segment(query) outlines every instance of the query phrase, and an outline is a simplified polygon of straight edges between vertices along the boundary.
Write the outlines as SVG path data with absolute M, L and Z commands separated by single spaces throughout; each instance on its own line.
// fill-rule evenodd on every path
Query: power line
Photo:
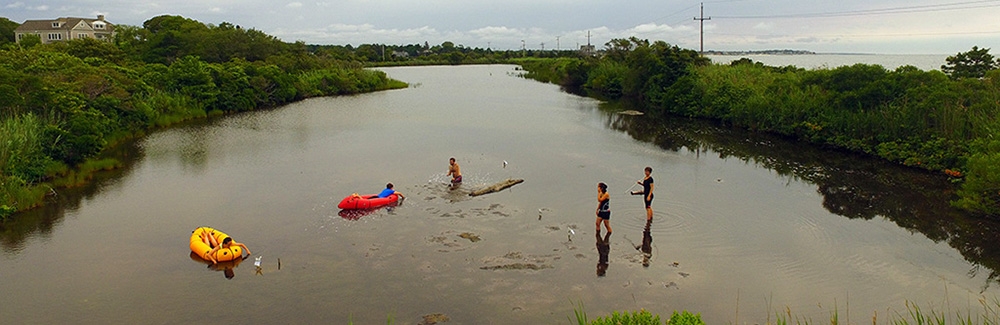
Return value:
M 660 20 L 675 16 L 685 12 L 689 10 L 699 6 L 699 4 L 695 4 L 690 6 L 683 9 L 677 11 L 668 15 L 653 19 L 651 21 L 655 22 L 656 21 L 660 21 Z
M 752 15 L 754 16 L 715 16 L 716 18 L 725 19 L 751 19 L 774 18 L 806 18 L 829 17 L 858 16 L 877 15 L 945 11 L 996 7 L 1000 6 L 1000 1 L 994 0 L 980 0 L 945 4 L 899 7 L 865 10 L 861 10 L 834 12 L 802 13 L 798 14 Z

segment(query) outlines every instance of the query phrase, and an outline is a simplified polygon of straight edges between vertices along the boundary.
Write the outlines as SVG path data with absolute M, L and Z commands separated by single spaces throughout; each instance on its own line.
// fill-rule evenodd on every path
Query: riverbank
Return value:
M 95 171 L 106 170 L 120 165 L 113 157 L 97 158 L 106 150 L 121 141 L 185 121 L 279 106 L 313 97 L 347 95 L 408 87 L 406 83 L 390 79 L 381 71 L 361 68 L 359 64 L 318 57 L 297 50 L 296 45 L 281 43 L 265 37 L 249 44 L 274 48 L 270 55 L 251 62 L 237 48 L 220 50 L 214 62 L 195 55 L 184 55 L 186 49 L 166 54 L 155 44 L 125 44 L 129 39 L 114 43 L 83 39 L 59 43 L 28 46 L 9 45 L 0 50 L 0 99 L 0 214 L 0 222 L 15 213 L 39 206 L 46 195 L 58 193 L 57 188 L 76 186 L 87 180 Z M 223 25 L 212 28 L 180 17 L 162 16 L 151 20 L 178 20 L 206 30 L 199 42 L 211 43 L 241 33 L 260 33 L 253 30 L 235 30 Z M 156 31 L 144 31 L 150 35 L 146 42 L 156 42 Z M 193 49 L 200 48 L 200 44 L 188 44 Z
M 529 72 L 526 77 L 559 84 L 571 89 L 582 89 L 591 96 L 612 99 L 626 99 L 636 103 L 647 114 L 660 119 L 678 116 L 712 119 L 753 130 L 779 134 L 819 145 L 859 152 L 913 167 L 941 173 L 962 184 L 954 205 L 991 217 L 1000 216 L 1000 190 L 993 185 L 1000 180 L 1000 152 L 1000 141 L 994 138 L 1000 128 L 1000 108 L 995 104 L 1000 98 L 1000 72 L 994 71 L 982 79 L 953 80 L 940 71 L 924 71 L 911 67 L 903 67 L 890 71 L 876 65 L 857 64 L 830 69 L 808 70 L 789 66 L 771 67 L 745 59 L 726 65 L 711 64 L 690 51 L 661 44 L 650 44 L 633 41 L 632 48 L 622 46 L 620 53 L 599 59 L 533 59 L 516 61 Z

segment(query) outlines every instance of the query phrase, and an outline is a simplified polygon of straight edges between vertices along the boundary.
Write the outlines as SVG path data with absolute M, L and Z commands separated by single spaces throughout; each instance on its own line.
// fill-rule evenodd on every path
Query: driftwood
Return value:
M 500 191 L 513 186 L 520 183 L 524 181 L 523 179 L 507 179 L 507 180 L 482 188 L 473 191 L 468 194 L 471 196 L 478 196 L 492 193 Z

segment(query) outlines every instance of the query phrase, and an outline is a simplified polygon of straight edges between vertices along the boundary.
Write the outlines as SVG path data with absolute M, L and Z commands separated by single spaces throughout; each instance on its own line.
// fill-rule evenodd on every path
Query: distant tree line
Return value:
M 888 70 L 879 65 L 859 64 L 831 69 L 807 70 L 791 66 L 774 68 L 745 58 L 727 65 L 712 64 L 695 52 L 662 43 L 631 38 L 612 40 L 605 45 L 604 55 L 598 58 L 520 60 L 530 77 L 584 91 L 594 96 L 636 102 L 648 115 L 658 118 L 682 116 L 712 119 L 751 129 L 781 134 L 817 144 L 869 154 L 906 165 L 945 173 L 961 185 L 953 205 L 987 215 L 1000 216 L 1000 69 L 1000 63 L 985 49 L 977 48 L 949 57 L 941 71 L 923 71 L 910 65 Z
M 362 44 L 357 46 L 347 45 L 308 45 L 306 49 L 318 56 L 323 57 L 361 62 L 368 66 L 434 65 L 483 64 L 507 63 L 512 59 L 529 57 L 538 58 L 581 57 L 580 51 L 568 50 L 494 50 L 490 48 L 474 48 L 457 45 L 450 41 L 445 41 L 439 45 L 421 44 L 398 45 L 376 44 Z
M 177 16 L 158 16 L 146 21 L 142 26 L 117 26 L 113 42 L 85 39 L 46 44 L 26 38 L 19 44 L 13 42 L 13 25 L 6 19 L 0 20 L 0 221 L 14 212 L 38 205 L 52 187 L 66 184 L 83 170 L 115 167 L 114 161 L 92 159 L 111 144 L 151 129 L 189 119 L 274 106 L 316 96 L 349 94 L 404 87 L 405 83 L 389 79 L 383 72 L 365 69 L 359 61 L 314 55 L 302 42 L 286 43 L 259 31 L 225 23 L 216 26 Z

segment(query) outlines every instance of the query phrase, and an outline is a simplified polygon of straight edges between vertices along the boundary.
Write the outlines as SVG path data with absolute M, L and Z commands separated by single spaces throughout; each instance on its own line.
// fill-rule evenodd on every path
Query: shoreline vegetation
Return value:
M 96 171 L 120 168 L 121 164 L 115 157 L 100 157 L 101 153 L 121 142 L 157 129 L 190 120 L 278 106 L 312 97 L 354 94 L 407 87 L 406 83 L 388 78 L 384 72 L 364 68 L 360 62 L 313 54 L 301 43 L 288 44 L 256 30 L 225 23 L 215 26 L 176 16 L 159 16 L 146 21 L 142 27 L 118 25 L 113 42 L 84 39 L 42 45 L 37 37 L 26 37 L 20 44 L 0 41 L 0 223 L 13 214 L 42 205 L 46 196 L 57 194 L 55 189 L 83 185 Z
M 861 315 L 862 323 L 866 323 L 869 316 L 872 324 L 916 325 L 931 324 L 961 324 L 965 325 L 980 324 L 998 324 L 1000 320 L 1000 300 L 982 298 L 977 302 L 982 311 L 975 311 L 971 305 L 965 308 L 945 306 L 945 310 L 925 309 L 907 300 L 904 305 L 905 310 L 896 311 L 889 309 L 880 314 L 879 311 Z M 642 309 L 635 311 L 614 311 L 610 314 L 590 320 L 581 301 L 574 309 L 574 318 L 570 318 L 571 323 L 583 325 L 702 325 L 706 324 L 701 318 L 700 313 L 693 314 L 686 310 L 679 312 L 675 310 L 669 318 L 661 321 L 661 316 Z M 800 325 L 817 324 L 852 324 L 850 308 L 842 311 L 835 303 L 828 319 L 814 319 L 797 315 L 788 307 L 778 310 L 768 307 L 767 318 L 762 324 L 779 325 L 796 324 Z M 741 323 L 737 305 L 736 324 Z M 755 324 L 761 321 L 756 319 Z
M 943 174 L 959 186 L 951 205 L 981 216 L 994 218 L 1000 216 L 1000 78 L 999 63 L 984 49 L 976 48 L 949 58 L 941 70 L 923 71 L 909 65 L 889 70 L 878 65 L 858 64 L 830 69 L 808 70 L 792 66 L 772 67 L 745 58 L 726 65 L 714 64 L 696 52 L 659 41 L 654 43 L 634 38 L 608 41 L 601 57 L 512 59 L 527 72 L 524 77 L 560 85 L 570 91 L 601 99 L 626 101 L 651 118 L 665 120 L 679 117 L 715 120 L 728 125 L 785 136 L 833 149 L 862 153 L 904 165 Z

